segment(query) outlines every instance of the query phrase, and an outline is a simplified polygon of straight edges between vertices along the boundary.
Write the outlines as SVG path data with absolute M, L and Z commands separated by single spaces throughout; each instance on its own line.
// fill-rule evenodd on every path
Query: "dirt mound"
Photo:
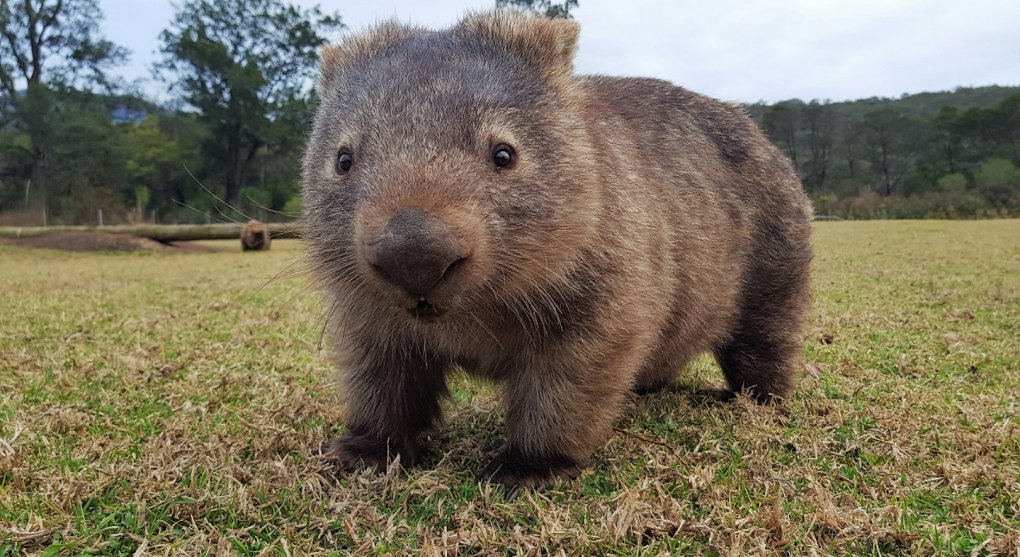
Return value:
M 22 247 L 56 249 L 80 252 L 109 251 L 213 251 L 208 247 L 187 242 L 172 244 L 165 244 L 150 239 L 121 234 L 110 234 L 99 232 L 57 232 L 48 234 L 19 238 L 9 238 L 0 240 L 10 244 Z

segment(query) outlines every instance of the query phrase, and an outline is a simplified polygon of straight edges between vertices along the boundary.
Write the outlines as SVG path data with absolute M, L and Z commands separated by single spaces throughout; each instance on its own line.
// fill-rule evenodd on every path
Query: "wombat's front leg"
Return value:
M 507 486 L 536 487 L 545 485 L 559 478 L 574 478 L 586 466 L 593 452 L 607 440 L 636 373 L 640 358 L 614 351 L 598 361 L 570 362 L 551 360 L 540 368 L 523 369 L 508 378 L 504 388 L 507 409 L 506 424 L 507 445 L 488 469 L 493 481 Z
M 340 377 L 346 406 L 347 431 L 332 443 L 330 455 L 342 469 L 351 470 L 363 467 L 378 467 L 384 470 L 388 461 L 400 454 L 402 464 L 407 464 L 415 458 L 417 436 L 432 425 L 441 415 L 440 399 L 447 394 L 445 379 L 446 365 L 437 358 L 424 357 L 414 351 L 397 354 L 387 351 L 359 351 L 355 349 L 347 352 L 343 358 Z

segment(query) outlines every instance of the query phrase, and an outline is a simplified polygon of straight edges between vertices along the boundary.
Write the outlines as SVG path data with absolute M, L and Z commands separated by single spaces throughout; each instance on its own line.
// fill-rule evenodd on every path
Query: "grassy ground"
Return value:
M 1020 555 L 1020 221 L 818 223 L 816 230 L 815 308 L 806 340 L 807 366 L 796 397 L 784 408 L 760 408 L 741 400 L 724 406 L 692 406 L 690 389 L 720 382 L 721 374 L 705 359 L 683 374 L 679 391 L 636 399 L 590 470 L 575 482 L 514 498 L 475 478 L 501 440 L 498 406 L 490 386 L 458 378 L 446 423 L 431 440 L 432 454 L 420 468 L 332 478 L 316 450 L 342 427 L 326 353 L 317 347 L 322 321 L 319 301 L 299 273 L 262 285 L 300 258 L 297 242 L 274 242 L 272 253 L 241 253 L 231 241 L 221 253 L 77 254 L 0 246 L 0 555 L 309 554 L 716 554 L 873 554 Z

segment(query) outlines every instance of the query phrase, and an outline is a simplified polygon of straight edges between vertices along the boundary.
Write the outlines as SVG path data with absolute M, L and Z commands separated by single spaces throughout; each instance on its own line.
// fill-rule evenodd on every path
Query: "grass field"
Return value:
M 66 555 L 238 554 L 243 555 L 389 554 L 456 555 L 871 554 L 1020 555 L 1020 221 L 964 222 L 825 222 L 816 224 L 815 306 L 805 338 L 806 368 L 796 396 L 783 408 L 762 408 L 742 400 L 723 406 L 693 406 L 690 391 L 722 382 L 716 365 L 704 359 L 682 374 L 678 391 L 635 399 L 589 470 L 574 482 L 513 497 L 477 478 L 501 441 L 499 408 L 491 386 L 457 378 L 445 425 L 430 439 L 431 453 L 419 468 L 333 478 L 318 452 L 321 443 L 342 429 L 330 364 L 318 343 L 322 326 L 321 302 L 294 265 L 300 258 L 298 242 L 275 242 L 270 253 L 241 253 L 235 242 L 209 244 L 225 250 L 217 253 L 85 254 L 0 247 L 0 555 Z

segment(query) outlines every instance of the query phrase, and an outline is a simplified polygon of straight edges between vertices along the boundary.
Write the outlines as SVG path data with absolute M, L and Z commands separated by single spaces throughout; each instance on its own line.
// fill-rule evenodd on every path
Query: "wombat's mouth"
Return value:
M 422 296 L 419 300 L 416 306 L 408 309 L 408 311 L 416 320 L 420 320 L 426 322 L 431 322 L 436 320 L 445 313 L 445 310 L 434 305 Z

